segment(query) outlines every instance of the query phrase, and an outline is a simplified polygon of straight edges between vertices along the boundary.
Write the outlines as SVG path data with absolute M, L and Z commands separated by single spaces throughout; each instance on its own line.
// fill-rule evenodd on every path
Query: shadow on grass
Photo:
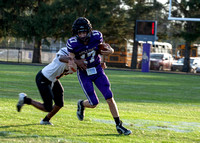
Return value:
M 91 137 L 89 136 L 93 137 L 91 136 L 97 136 L 101 137 L 102 135 L 102 137 L 109 136 L 113 136 L 117 137 L 124 136 L 126 135 L 114 134 L 85 134 L 81 135 L 76 135 L 81 137 L 82 136 L 86 137 L 85 136 Z
M 0 126 L 0 128 L 6 128 L 15 127 L 28 126 L 37 125 L 41 125 L 39 124 L 24 124 L 22 125 L 10 125 L 4 126 Z
M 51 139 L 52 138 L 61 138 L 62 136 L 63 135 L 58 136 L 60 135 L 49 135 L 47 136 L 43 135 L 31 134 L 27 134 L 23 132 L 15 130 L 10 130 L 8 131 L 0 131 L 0 137 L 15 139 L 29 138 L 33 138 L 46 137 Z M 17 125 L 1 126 L 0 128 L 4 128 L 17 127 L 21 127 L 25 126 L 24 127 L 28 126 L 37 125 L 42 126 L 39 124 L 26 124 L 24 125 Z
M 6 138 L 9 139 L 18 139 L 33 138 L 48 138 L 50 141 L 53 137 L 53 139 L 57 138 L 61 138 L 63 136 L 56 136 L 58 135 L 54 136 L 56 135 L 51 136 L 47 136 L 33 135 L 25 134 L 12 131 L 14 132 L 1 131 L 3 132 L 0 132 L 0 137 Z

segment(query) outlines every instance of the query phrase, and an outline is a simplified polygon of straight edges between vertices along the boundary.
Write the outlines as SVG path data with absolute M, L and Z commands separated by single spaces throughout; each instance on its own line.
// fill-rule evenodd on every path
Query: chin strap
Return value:
M 77 40 L 78 38 L 81 42 L 86 43 L 84 42 L 89 42 L 91 36 L 91 32 L 89 32 L 86 37 L 82 38 L 81 38 L 77 35 L 76 34 Z

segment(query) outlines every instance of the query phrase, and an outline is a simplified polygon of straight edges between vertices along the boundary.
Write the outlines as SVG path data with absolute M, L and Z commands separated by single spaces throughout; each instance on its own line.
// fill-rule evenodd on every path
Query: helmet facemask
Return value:
M 84 37 L 79 37 L 79 35 L 77 33 L 76 37 L 81 41 L 84 42 L 88 42 L 91 36 L 91 32 L 88 32 L 88 30 L 84 29 L 80 30 L 77 32 L 79 33 L 82 32 L 87 32 L 87 35 Z
M 91 25 L 89 20 L 83 17 L 79 17 L 73 24 L 72 29 L 73 35 L 77 37 L 77 40 L 78 38 L 81 42 L 85 42 L 84 43 L 89 41 L 90 37 L 91 37 L 92 25 Z M 81 32 L 85 32 L 88 34 L 84 37 L 79 37 L 78 34 L 79 33 Z

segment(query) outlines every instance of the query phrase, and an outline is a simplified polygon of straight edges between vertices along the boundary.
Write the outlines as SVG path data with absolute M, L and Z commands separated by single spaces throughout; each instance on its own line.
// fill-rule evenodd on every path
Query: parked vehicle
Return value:
M 197 67 L 196 69 L 196 73 L 200 73 L 200 67 Z
M 165 53 L 154 53 L 150 54 L 150 69 L 153 70 L 171 70 L 171 66 L 173 61 L 173 58 L 171 54 Z
M 131 67 L 132 58 L 134 41 L 129 39 L 130 40 L 124 39 L 120 39 L 122 40 L 111 40 L 106 42 L 109 43 L 114 50 L 114 53 L 104 57 L 104 59 L 107 65 L 111 67 L 113 66 L 116 67 Z M 152 42 L 148 41 L 148 42 L 150 45 L 150 46 L 151 53 L 168 53 L 172 54 L 172 46 L 170 43 L 164 42 L 160 42 L 156 41 Z M 139 63 L 142 59 L 143 48 L 143 44 L 147 42 L 142 41 L 138 41 L 137 52 L 137 63 Z
M 200 68 L 200 58 L 196 57 L 190 57 L 190 72 L 196 73 L 198 68 L 199 66 Z M 171 69 L 173 71 L 182 71 L 184 63 L 184 58 L 180 58 L 182 59 L 177 60 L 177 62 L 173 63 Z
M 171 70 L 172 71 L 182 71 L 182 70 L 184 63 L 184 58 L 181 58 L 176 61 L 177 62 L 172 63 Z
M 173 58 L 171 54 L 167 53 L 151 53 L 150 56 L 150 70 L 171 70 L 171 67 L 173 62 Z M 138 68 L 141 68 L 142 61 L 140 61 L 138 65 Z
M 194 44 L 190 45 L 190 57 L 196 57 L 200 56 L 200 44 Z M 175 57 L 177 59 L 183 58 L 184 57 L 185 49 L 185 44 L 181 44 L 183 45 L 180 45 L 176 48 Z

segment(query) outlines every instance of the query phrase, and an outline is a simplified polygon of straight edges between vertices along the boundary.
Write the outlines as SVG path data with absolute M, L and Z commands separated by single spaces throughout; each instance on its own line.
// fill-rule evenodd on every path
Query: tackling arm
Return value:
M 77 68 L 77 67 L 73 58 L 69 56 L 64 55 L 60 55 L 59 58 L 60 61 L 66 63 L 68 63 L 69 70 L 70 69 L 74 72 L 76 72 Z
M 67 63 L 71 60 L 74 59 L 70 57 L 65 55 L 59 55 L 59 61 Z
M 77 60 L 75 57 L 75 54 L 71 53 L 70 54 L 69 56 L 73 59 L 74 59 L 74 61 L 78 67 L 82 70 L 86 70 L 87 66 L 84 62 L 86 60 L 84 59 Z

